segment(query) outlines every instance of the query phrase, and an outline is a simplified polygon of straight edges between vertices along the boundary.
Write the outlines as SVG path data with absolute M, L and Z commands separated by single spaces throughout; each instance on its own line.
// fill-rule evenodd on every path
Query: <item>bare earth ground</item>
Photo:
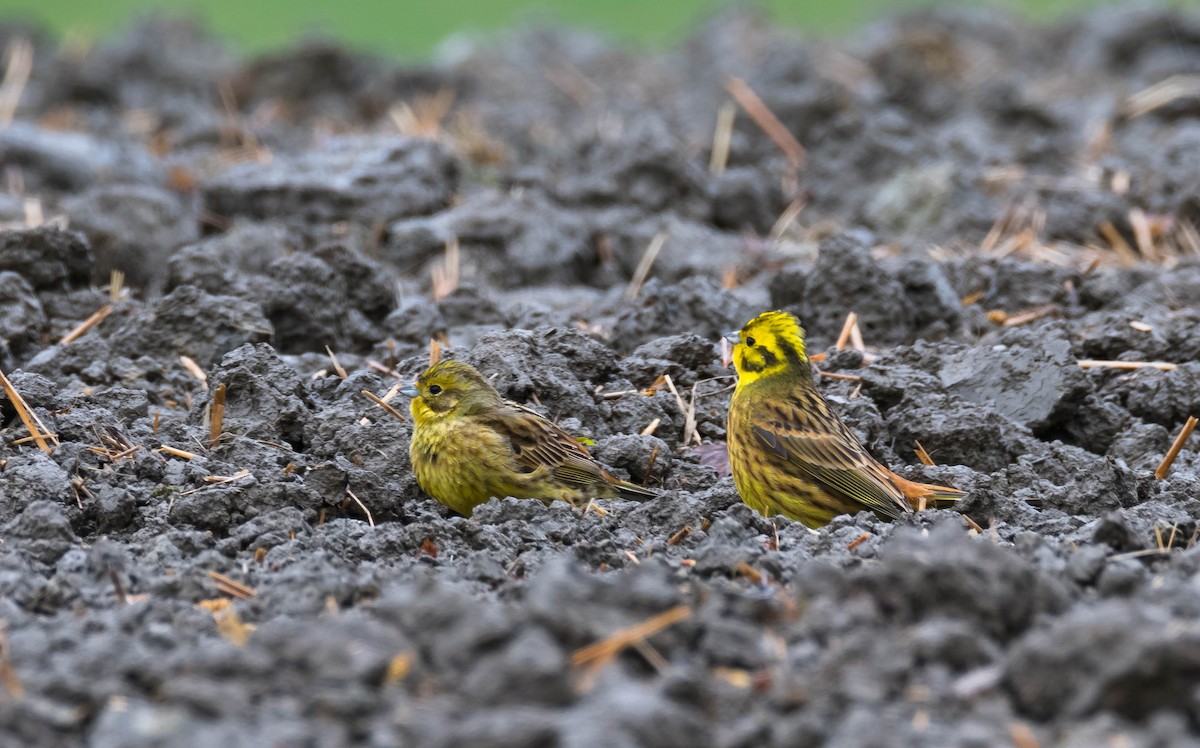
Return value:
M 574 30 L 529 30 L 457 52 L 436 66 L 404 68 L 321 43 L 242 61 L 192 25 L 156 20 L 88 48 L 56 46 L 29 28 L 0 28 L 12 64 L 0 97 L 0 164 L 0 367 L 54 440 L 39 449 L 10 394 L 0 399 L 0 745 L 185 746 L 1018 746 L 1193 746 L 1200 719 L 1200 436 L 1185 445 L 1165 479 L 1152 476 L 1188 416 L 1200 414 L 1200 102 L 1194 77 L 1200 70 L 1200 17 L 1125 6 L 1041 29 L 986 13 L 940 12 L 880 23 L 836 44 L 796 39 L 747 14 L 722 14 L 668 53 L 628 53 Z M 908 476 L 970 489 L 961 506 L 889 524 L 861 513 L 816 532 L 749 512 L 720 470 L 728 390 L 716 336 L 769 306 L 799 312 L 832 373 L 819 384 L 875 454 Z M 607 502 L 607 517 L 532 502 L 494 501 L 461 519 L 420 494 L 408 465 L 409 427 L 367 400 L 424 367 L 433 335 L 449 340 L 443 354 L 478 364 L 507 396 L 555 416 L 617 471 L 665 491 L 652 503 Z M 804 148 L 768 137 L 747 113 L 773 112 Z M 832 346 L 852 310 L 869 354 Z M 1084 359 L 1170 362 L 1165 368 L 1080 368 Z M 211 442 L 209 414 L 219 386 L 226 392 L 220 442 Z M 736 107 L 726 85 L 734 75 L 762 100 Z M 110 303 L 112 312 L 66 345 L 61 339 Z M 113 268 L 125 271 L 125 293 L 107 288 Z

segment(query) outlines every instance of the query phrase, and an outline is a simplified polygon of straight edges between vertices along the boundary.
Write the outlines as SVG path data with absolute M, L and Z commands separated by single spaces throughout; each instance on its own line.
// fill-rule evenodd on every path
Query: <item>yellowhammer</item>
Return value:
M 909 500 L 952 501 L 964 494 L 956 489 L 908 481 L 892 472 L 873 458 L 834 412 L 815 386 L 800 324 L 793 315 L 779 310 L 759 314 L 739 331 L 729 333 L 738 380 L 729 411 L 727 436 L 731 469 L 738 491 L 746 504 L 767 516 L 781 514 L 815 528 L 824 525 L 837 515 L 868 509 L 892 519 L 913 510 Z
M 460 514 L 470 515 L 475 507 L 494 496 L 585 503 L 597 498 L 647 499 L 657 496 L 656 492 L 619 479 L 600 466 L 578 441 L 538 413 L 503 399 L 479 371 L 460 361 L 441 361 L 420 375 L 416 383 L 399 391 L 411 399 L 411 411 L 415 425 L 410 447 L 410 458 L 419 484 L 427 494 Z

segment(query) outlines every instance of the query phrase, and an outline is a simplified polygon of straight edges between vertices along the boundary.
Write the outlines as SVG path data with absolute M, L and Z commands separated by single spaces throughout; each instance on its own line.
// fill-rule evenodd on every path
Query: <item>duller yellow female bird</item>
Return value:
M 433 498 L 460 514 L 470 515 L 475 507 L 494 497 L 512 497 L 585 504 L 596 498 L 619 498 L 642 500 L 658 496 L 655 491 L 620 480 L 598 464 L 579 442 L 549 420 L 523 406 L 505 400 L 477 369 L 458 361 L 439 361 L 419 376 L 417 382 L 399 391 L 411 399 L 411 412 L 415 426 L 409 454 L 420 487 Z
M 745 503 L 766 516 L 780 514 L 815 528 L 824 525 L 837 515 L 869 509 L 892 520 L 912 510 L 912 501 L 923 498 L 930 502 L 953 501 L 964 494 L 956 489 L 909 481 L 894 473 L 871 456 L 816 388 L 804 341 L 804 332 L 795 316 L 781 311 L 768 311 L 749 321 L 740 331 L 725 335 L 732 344 L 738 380 L 729 410 L 727 434 L 730 463 L 736 486 Z

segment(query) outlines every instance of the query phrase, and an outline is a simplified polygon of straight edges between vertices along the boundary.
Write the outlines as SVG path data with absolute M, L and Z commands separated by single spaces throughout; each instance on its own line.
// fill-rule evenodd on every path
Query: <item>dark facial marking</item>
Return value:
M 807 362 L 801 354 L 797 347 L 787 340 L 779 337 L 778 341 L 780 348 L 791 367 L 800 368 L 807 366 Z

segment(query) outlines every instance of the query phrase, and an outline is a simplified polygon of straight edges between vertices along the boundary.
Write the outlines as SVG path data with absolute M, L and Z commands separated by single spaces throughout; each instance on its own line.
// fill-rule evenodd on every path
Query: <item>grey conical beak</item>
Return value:
M 735 331 L 731 331 L 724 334 L 723 338 L 731 344 L 736 345 L 740 342 L 740 332 L 736 330 Z
M 404 387 L 403 387 L 398 390 L 399 394 L 411 399 L 416 397 L 420 394 L 419 391 L 415 385 L 409 385 Z

